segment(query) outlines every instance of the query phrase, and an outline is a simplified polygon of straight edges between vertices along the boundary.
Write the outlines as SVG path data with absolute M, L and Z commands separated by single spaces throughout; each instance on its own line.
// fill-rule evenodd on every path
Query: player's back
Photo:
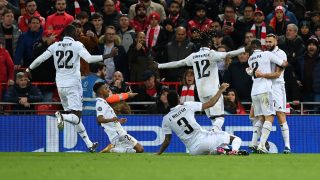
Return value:
M 209 48 L 203 47 L 197 52 L 193 53 L 189 56 L 190 60 L 188 65 L 193 67 L 195 78 L 196 83 L 199 96 L 205 97 L 210 96 L 215 92 L 215 89 L 218 90 L 219 86 L 218 68 L 217 63 L 216 61 L 212 61 L 213 57 L 212 56 L 212 52 Z
M 74 41 L 72 38 L 68 37 L 64 37 L 62 41 L 57 42 L 50 46 L 48 49 L 53 54 L 55 69 L 56 67 L 56 82 L 58 87 L 69 87 L 77 85 L 81 83 L 80 64 L 80 57 L 78 51 L 79 53 L 80 47 L 84 45 L 78 41 Z
M 202 133 L 207 131 L 203 130 L 200 125 L 196 122 L 196 120 L 194 116 L 196 111 L 200 111 L 202 106 L 202 103 L 198 102 L 186 102 L 182 105 L 179 105 L 173 108 L 163 119 L 163 128 L 169 128 L 177 134 L 177 135 L 185 145 L 189 148 L 197 142 L 195 141 L 199 141 L 198 137 Z
M 251 56 L 249 58 L 248 62 L 249 66 L 253 69 L 253 74 L 256 72 L 254 71 L 258 70 L 262 72 L 263 74 L 270 73 L 271 71 L 271 63 L 269 55 L 273 53 L 266 51 L 264 52 L 260 50 L 255 50 Z M 267 92 L 271 92 L 272 82 L 270 79 L 262 78 L 258 78 L 254 75 L 252 77 L 253 81 L 253 85 L 252 88 L 251 95 L 261 94 Z

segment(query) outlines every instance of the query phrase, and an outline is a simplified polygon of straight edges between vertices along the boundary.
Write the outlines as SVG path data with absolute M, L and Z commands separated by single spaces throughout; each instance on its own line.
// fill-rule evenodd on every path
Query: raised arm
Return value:
M 255 75 L 258 79 L 259 78 L 274 79 L 279 78 L 281 74 L 284 70 L 284 69 L 277 66 L 275 72 L 269 73 L 264 74 L 260 71 L 259 70 L 255 71 Z
M 242 48 L 232 51 L 227 52 L 227 56 L 235 57 L 236 56 L 240 55 L 242 53 L 246 52 L 245 48 Z
M 158 64 L 158 68 L 160 69 L 175 68 L 186 66 L 187 66 L 187 64 L 184 58 L 183 60 L 170 62 L 168 63 Z
M 165 137 L 165 139 L 160 148 L 159 152 L 157 152 L 157 155 L 160 155 L 166 150 L 170 143 L 171 142 L 172 134 L 166 134 Z
M 202 104 L 202 110 L 208 109 L 209 108 L 215 105 L 216 103 L 219 99 L 221 95 L 229 86 L 229 84 L 225 83 L 221 84 L 221 85 L 217 93 L 211 98 L 210 99 L 208 102 Z

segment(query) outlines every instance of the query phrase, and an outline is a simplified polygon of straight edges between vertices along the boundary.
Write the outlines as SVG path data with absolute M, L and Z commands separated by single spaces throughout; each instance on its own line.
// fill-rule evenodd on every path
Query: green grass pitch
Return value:
M 166 153 L 160 156 L 152 154 L 101 154 L 97 153 L 93 154 L 87 153 L 0 153 L 0 180 L 65 180 L 93 180 L 97 179 L 102 180 L 120 180 L 124 179 L 128 180 L 132 179 L 143 180 L 210 180 L 230 179 L 241 180 L 291 180 L 295 179 L 300 180 L 314 180 L 319 178 L 320 164 L 320 154 L 291 154 L 287 155 L 277 154 L 253 155 L 247 156 L 192 156 L 185 154 Z

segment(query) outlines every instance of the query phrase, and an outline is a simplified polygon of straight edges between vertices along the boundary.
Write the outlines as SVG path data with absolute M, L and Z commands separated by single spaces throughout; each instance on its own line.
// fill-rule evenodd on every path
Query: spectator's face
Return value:
M 106 42 L 114 42 L 116 33 L 114 29 L 108 28 L 107 27 L 105 34 Z
M 253 7 L 245 7 L 244 12 L 244 19 L 247 20 L 252 20 L 254 16 L 254 12 L 252 8 Z
M 268 51 L 273 51 L 276 45 L 277 41 L 274 37 L 267 37 L 266 40 L 266 47 Z
M 306 26 L 302 26 L 300 29 L 302 35 L 305 35 L 309 33 L 310 29 Z
M 315 34 L 319 39 L 320 35 L 320 28 L 317 28 L 315 31 Z
M 209 27 L 211 29 L 209 30 L 221 31 L 221 26 L 219 22 L 212 22 Z
M 178 28 L 176 32 L 176 40 L 177 42 L 181 42 L 185 41 L 187 34 L 185 29 L 179 28 Z
M 315 55 L 316 54 L 318 49 L 316 45 L 313 43 L 309 43 L 307 47 L 307 53 L 311 56 Z
M 128 28 L 129 26 L 129 21 L 128 17 L 121 17 L 119 20 L 120 27 L 123 28 Z
M 29 2 L 26 6 L 26 11 L 30 14 L 34 14 L 37 9 L 37 6 L 35 1 L 33 1 Z
M 296 38 L 297 34 L 297 33 L 293 27 L 291 26 L 287 26 L 286 34 L 286 38 L 290 40 L 292 40 Z
M 264 20 L 264 16 L 263 15 L 259 13 L 255 13 L 254 19 L 255 23 L 262 23 Z
M 111 0 L 107 0 L 106 2 L 105 0 L 104 7 L 104 13 L 108 15 L 111 14 L 115 11 L 115 6 L 113 1 Z
M 240 63 L 246 63 L 248 61 L 249 57 L 249 53 L 243 52 L 245 53 L 242 53 L 238 55 L 238 59 Z
M 229 93 L 228 91 L 227 98 L 230 100 L 228 101 L 235 102 L 235 92 L 231 91 Z
M 99 19 L 94 19 L 93 18 L 92 23 L 96 29 L 100 29 L 102 26 L 103 22 L 102 18 L 97 18 Z
M 242 0 L 232 0 L 234 5 L 236 6 L 240 6 L 242 2 Z
M 146 41 L 146 38 L 145 33 L 141 32 L 140 31 L 137 35 L 136 40 L 136 42 L 141 43 L 143 45 L 145 45 Z
M 87 18 L 82 18 L 78 20 L 80 21 L 80 23 L 82 26 L 90 20 Z
M 206 11 L 202 9 L 201 9 L 197 11 L 196 12 L 196 16 L 199 18 L 204 18 L 206 15 Z
M 16 83 L 18 86 L 18 87 L 22 88 L 26 88 L 28 83 L 28 79 L 25 77 L 21 77 L 23 78 L 18 78 L 16 79 Z
M 200 33 L 197 31 L 193 31 L 191 34 L 191 38 L 194 39 L 200 39 Z
M 230 7 L 226 7 L 224 13 L 226 21 L 229 21 L 234 19 L 235 17 L 235 13 L 234 9 Z
M 180 8 L 178 4 L 174 3 L 172 3 L 169 8 L 170 15 L 171 14 L 175 16 L 180 12 Z
M 276 18 L 278 21 L 282 21 L 284 16 L 284 15 L 283 11 L 279 10 L 278 9 L 275 13 Z
M 141 18 L 147 17 L 146 16 L 146 9 L 142 7 L 138 9 L 137 12 L 137 16 Z
M 41 26 L 40 21 L 37 19 L 32 19 L 32 20 L 29 25 L 30 30 L 34 32 L 38 32 Z
M 144 81 L 144 82 L 146 89 L 151 89 L 155 87 L 155 76 L 151 76 L 150 78 Z
M 116 71 L 113 76 L 113 81 L 114 81 L 118 80 L 123 81 L 123 76 L 121 72 Z
M 159 23 L 159 21 L 155 18 L 151 18 L 150 21 L 150 26 L 153 27 L 157 26 Z
M 281 4 L 281 6 L 285 5 L 285 4 L 284 0 L 274 0 L 273 5 L 275 7 L 280 6 Z
M 320 15 L 316 15 L 311 17 L 311 21 L 315 24 L 319 24 L 320 22 Z
M 195 80 L 194 74 L 192 73 L 187 73 L 185 79 L 186 77 L 186 81 L 187 85 L 193 85 Z
M 57 12 L 64 12 L 66 8 L 66 1 L 64 0 L 57 0 L 56 3 L 55 7 L 56 7 Z
M 251 33 L 246 33 L 245 38 L 245 45 L 250 45 L 252 40 L 253 40 L 254 36 L 253 33 L 249 32 Z
M 7 26 L 11 26 L 13 24 L 14 20 L 14 14 L 12 13 L 6 13 L 3 17 L 3 24 Z
M 163 91 L 161 94 L 160 99 L 161 102 L 165 104 L 168 104 L 168 99 L 167 98 L 168 92 L 167 91 Z

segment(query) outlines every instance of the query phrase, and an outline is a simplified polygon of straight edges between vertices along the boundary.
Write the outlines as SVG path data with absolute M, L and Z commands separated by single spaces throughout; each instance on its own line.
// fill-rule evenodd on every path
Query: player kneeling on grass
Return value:
M 239 151 L 240 146 L 242 141 L 239 137 L 231 135 L 223 131 L 212 131 L 204 130 L 196 121 L 195 116 L 195 112 L 204 110 L 214 106 L 219 99 L 221 95 L 230 85 L 224 82 L 220 87 L 218 91 L 215 96 L 211 97 L 209 101 L 205 103 L 189 101 L 179 106 L 179 98 L 177 92 L 173 91 L 169 92 L 167 96 L 169 105 L 171 109 L 169 113 L 163 117 L 162 128 L 165 135 L 165 139 L 161 146 L 160 151 L 156 154 L 160 155 L 164 152 L 169 145 L 171 140 L 172 134 L 173 130 L 182 141 L 192 155 L 206 155 L 214 153 L 217 153 L 217 149 L 222 149 L 223 146 L 228 145 L 232 145 L 232 150 L 227 154 L 232 155 L 248 155 L 247 151 Z
M 128 120 L 125 118 L 118 118 L 115 113 L 111 106 L 110 107 L 105 99 L 109 96 L 110 90 L 107 84 L 103 82 L 99 82 L 94 85 L 93 89 L 96 94 L 96 105 L 97 121 L 104 129 L 109 138 L 110 144 L 101 151 L 103 153 L 111 152 L 122 153 L 142 153 L 144 150 L 143 145 L 139 144 L 137 140 L 126 132 L 121 125 Z

